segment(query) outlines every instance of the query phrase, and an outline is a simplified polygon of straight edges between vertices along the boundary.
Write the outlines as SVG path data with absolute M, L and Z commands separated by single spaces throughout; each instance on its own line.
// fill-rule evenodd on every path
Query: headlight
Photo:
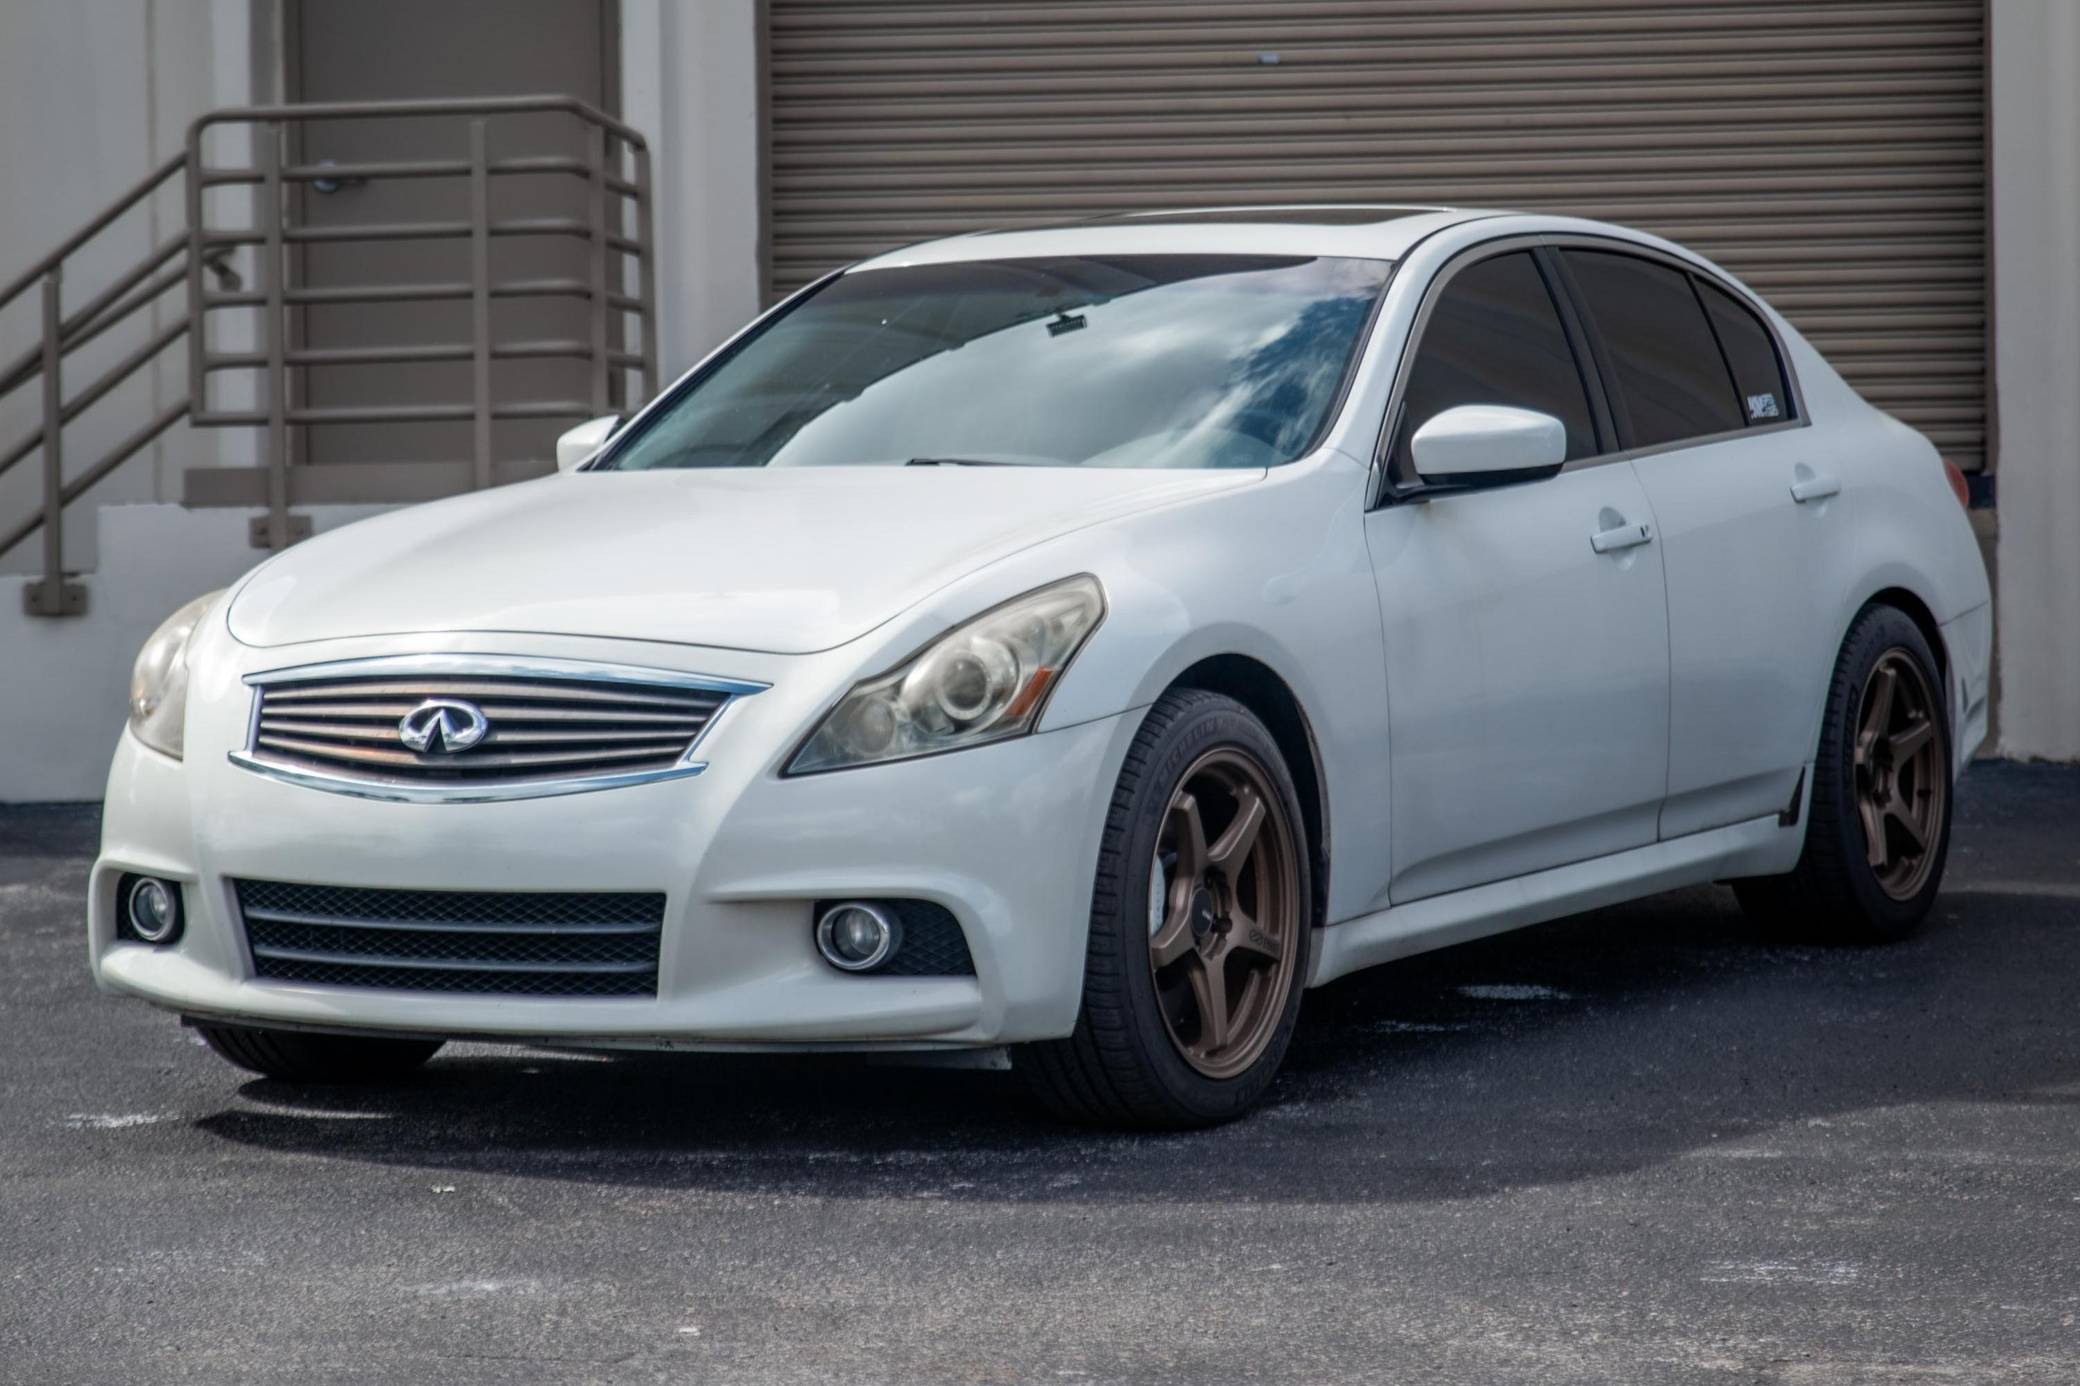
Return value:
M 1083 575 L 1031 592 L 951 630 L 895 670 L 856 685 L 823 720 L 789 764 L 788 774 L 803 774 L 916 757 L 1030 733 L 1055 682 L 1105 613 L 1103 590 L 1094 577 Z
M 202 617 L 222 591 L 196 598 L 175 611 L 146 642 L 133 665 L 129 706 L 129 722 L 132 732 L 146 745 L 177 759 L 183 755 L 184 722 L 188 680 L 187 651 Z

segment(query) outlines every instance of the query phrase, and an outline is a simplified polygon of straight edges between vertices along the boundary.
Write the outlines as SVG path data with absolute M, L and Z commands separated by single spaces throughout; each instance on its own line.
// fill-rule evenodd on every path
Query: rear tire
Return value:
M 1946 862 L 1952 815 L 1950 738 L 1944 687 L 1927 640 L 1912 619 L 1891 606 L 1870 606 L 1859 614 L 1846 637 L 1830 684 L 1815 768 L 1807 833 L 1799 862 L 1788 875 L 1735 881 L 1734 888 L 1746 914 L 1772 932 L 1833 942 L 1880 943 L 1904 938 L 1918 927 L 1934 903 Z
M 1312 912 L 1309 860 L 1296 788 L 1273 738 L 1251 711 L 1223 695 L 1188 689 L 1168 692 L 1152 706 L 1126 757 L 1105 825 L 1093 894 L 1082 1005 L 1069 1038 L 1024 1046 L 1016 1063 L 1041 1101 L 1056 1115 L 1078 1123 L 1144 1129 L 1184 1129 L 1233 1120 L 1258 1103 L 1274 1079 L 1294 1032 L 1307 970 Z
M 235 1066 L 269 1077 L 294 1082 L 329 1083 L 363 1083 L 393 1079 L 419 1068 L 442 1047 L 442 1041 L 343 1036 L 232 1026 L 199 1024 L 195 1027 L 212 1050 Z

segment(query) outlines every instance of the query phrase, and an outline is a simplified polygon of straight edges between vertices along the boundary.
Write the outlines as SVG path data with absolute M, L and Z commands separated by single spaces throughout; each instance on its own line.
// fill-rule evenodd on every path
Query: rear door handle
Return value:
M 1801 468 L 1805 474 L 1796 476 L 1789 488 L 1791 496 L 1795 502 L 1802 504 L 1812 501 L 1836 496 L 1842 488 L 1838 479 L 1830 475 L 1807 472 Z
M 1644 523 L 1622 525 L 1597 532 L 1591 536 L 1592 549 L 1599 554 L 1610 553 L 1649 543 L 1653 537 L 1650 526 Z

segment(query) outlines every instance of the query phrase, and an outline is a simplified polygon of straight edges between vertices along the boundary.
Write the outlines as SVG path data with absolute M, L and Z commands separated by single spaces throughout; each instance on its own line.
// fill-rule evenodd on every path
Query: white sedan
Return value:
M 384 515 L 303 543 L 173 616 L 140 655 L 89 898 L 92 964 L 101 986 L 180 1012 L 230 1061 L 286 1079 L 380 1078 L 425 1061 L 447 1037 L 655 1048 L 1007 1049 L 1052 1108 L 1086 1121 L 1180 1127 L 1237 1116 L 1272 1083 L 1308 987 L 1415 952 L 1682 885 L 1726 880 L 1768 925 L 1873 942 L 1903 935 L 1927 913 L 1944 869 L 1954 778 L 1985 734 L 1991 617 L 1961 478 L 1922 436 L 1865 403 L 1783 318 L 1714 264 L 1656 237 L 1571 218 L 1430 209 L 1306 207 L 1150 215 L 930 242 L 830 275 L 763 316 L 618 430 L 600 420 L 565 437 L 560 475 Z

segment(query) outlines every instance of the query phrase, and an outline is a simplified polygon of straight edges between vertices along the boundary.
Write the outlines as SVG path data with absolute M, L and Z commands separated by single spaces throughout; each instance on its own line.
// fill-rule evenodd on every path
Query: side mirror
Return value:
M 556 463 L 559 471 L 570 471 L 595 454 L 612 436 L 621 422 L 620 416 L 610 414 L 592 419 L 568 430 L 559 437 L 556 444 Z
M 1449 485 L 1481 485 L 1530 480 L 1557 471 L 1566 459 L 1566 428 L 1559 419 L 1545 413 L 1502 405 L 1461 405 L 1440 412 L 1417 429 L 1410 443 L 1415 472 L 1426 480 L 1437 478 Z

